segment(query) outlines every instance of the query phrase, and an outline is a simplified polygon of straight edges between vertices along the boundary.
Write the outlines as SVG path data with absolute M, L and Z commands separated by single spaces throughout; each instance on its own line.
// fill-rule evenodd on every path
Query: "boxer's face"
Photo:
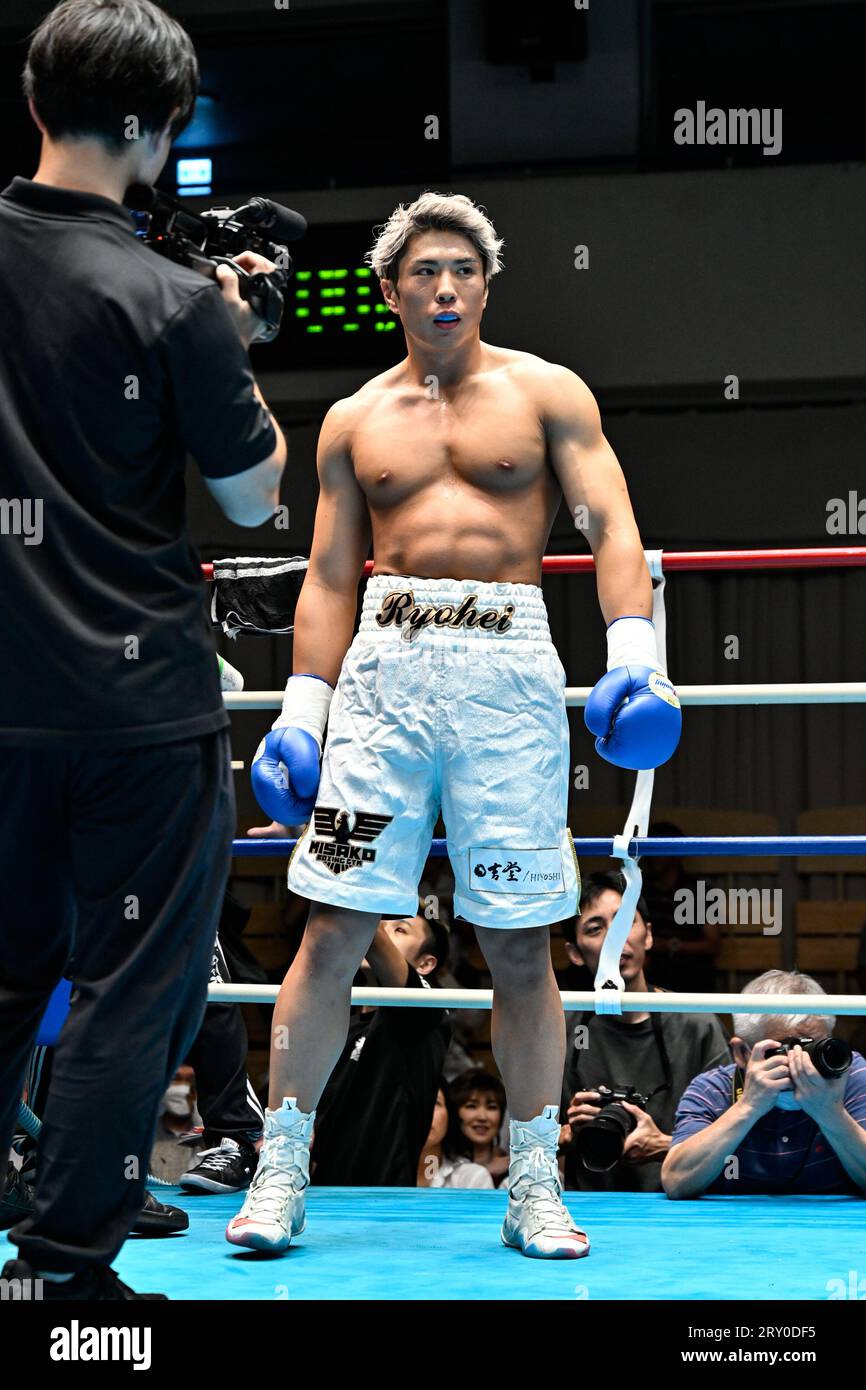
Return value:
M 593 975 L 597 970 L 602 946 L 611 923 L 621 903 L 621 894 L 607 888 L 578 918 L 576 926 L 576 946 L 569 949 L 569 957 L 577 964 L 584 964 Z M 643 970 L 647 954 L 652 946 L 652 934 L 649 924 L 636 912 L 629 935 L 624 944 L 620 960 L 620 972 L 625 983 L 635 979 Z
M 462 233 L 432 230 L 414 234 L 409 240 L 401 259 L 396 283 L 382 279 L 382 290 L 387 303 L 399 316 L 407 337 L 427 348 L 440 349 L 459 346 L 477 335 L 488 292 L 482 260 L 471 240 Z

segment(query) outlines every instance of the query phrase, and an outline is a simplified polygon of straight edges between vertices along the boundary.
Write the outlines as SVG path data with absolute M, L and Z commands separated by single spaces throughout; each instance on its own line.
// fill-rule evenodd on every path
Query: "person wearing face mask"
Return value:
M 179 1137 L 192 1130 L 201 1122 L 196 1106 L 194 1073 L 189 1065 L 179 1067 L 163 1098 L 162 1112 L 159 1118 L 149 1165 L 152 1175 L 170 1184 L 177 1183 L 190 1166 L 195 1162 L 197 1155 L 194 1149 L 178 1143 Z
M 562 1130 L 566 1188 L 587 1191 L 661 1191 L 661 1163 L 670 1144 L 677 1101 L 698 1072 L 721 1065 L 728 1057 L 727 1043 L 714 1015 L 628 1012 L 621 1015 L 568 1014 L 568 1037 L 562 1109 L 569 1123 Z M 619 871 L 589 877 L 583 888 L 578 918 L 565 924 L 566 949 L 573 966 L 585 966 L 594 979 L 606 934 L 623 898 L 624 882 Z M 626 993 L 651 991 L 644 972 L 654 942 L 646 902 L 639 898 L 632 928 L 622 950 L 620 969 Z M 605 1105 L 603 1089 L 634 1094 L 634 1100 L 611 1096 Z
M 866 1060 L 837 1039 L 824 1066 L 808 1042 L 831 1038 L 835 1019 L 827 1015 L 734 1014 L 733 1062 L 700 1074 L 685 1091 L 678 1107 L 670 1149 L 662 1167 L 662 1183 L 669 1198 L 694 1198 L 706 1193 L 730 1195 L 770 1194 L 863 1194 L 866 1190 Z M 744 987 L 744 995 L 820 995 L 825 992 L 810 976 L 771 969 Z M 839 1071 L 839 1075 L 822 1075 L 822 1070 Z

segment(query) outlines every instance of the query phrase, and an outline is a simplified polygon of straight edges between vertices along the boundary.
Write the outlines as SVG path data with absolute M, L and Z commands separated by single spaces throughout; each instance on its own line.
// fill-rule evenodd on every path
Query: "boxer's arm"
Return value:
M 586 535 L 595 559 L 599 603 L 607 626 L 623 615 L 652 618 L 652 588 L 641 541 L 621 467 L 603 432 L 598 406 L 588 387 L 573 372 L 561 367 L 550 367 L 542 388 L 540 404 L 551 463 L 571 512 Z
M 351 433 L 355 407 L 351 401 L 339 401 L 330 409 L 323 423 L 318 445 L 317 466 L 320 490 L 308 569 L 296 607 L 293 648 L 293 672 L 320 675 L 334 687 L 354 632 L 358 585 L 369 550 L 371 530 L 366 500 L 354 474 L 351 456 Z

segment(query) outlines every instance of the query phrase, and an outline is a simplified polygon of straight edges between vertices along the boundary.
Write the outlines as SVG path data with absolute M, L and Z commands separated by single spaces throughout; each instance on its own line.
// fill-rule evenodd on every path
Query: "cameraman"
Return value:
M 47 15 L 31 38 L 23 86 L 43 142 L 34 180 L 16 178 L 0 197 L 0 578 L 5 614 L 0 630 L 0 1042 L 0 1174 L 39 1019 L 75 944 L 76 973 L 72 1008 L 56 1053 L 52 1090 L 45 1112 L 35 1210 L 11 1233 L 22 1258 L 5 1266 L 5 1277 L 42 1277 L 45 1299 L 135 1299 L 109 1268 L 142 1205 L 149 1152 L 162 1097 L 200 1026 L 235 822 L 228 729 L 199 566 L 187 529 L 183 469 L 189 451 L 229 519 L 246 526 L 262 525 L 276 509 L 286 444 L 254 384 L 246 349 L 263 327 L 240 298 L 235 273 L 223 267 L 219 284 L 156 255 L 138 240 L 122 200 L 131 183 L 155 183 L 174 139 L 192 117 L 200 74 L 191 41 L 180 25 L 149 0 L 66 0 Z M 248 255 L 244 268 L 267 269 L 270 263 Z
M 714 1015 L 625 1013 L 620 1016 L 589 1013 L 567 1015 L 567 1048 L 562 1110 L 571 1126 L 571 1138 L 566 1127 L 565 1174 L 567 1188 L 588 1191 L 661 1191 L 661 1164 L 669 1145 L 677 1102 L 695 1074 L 720 1063 L 729 1055 L 723 1032 Z M 575 965 L 586 965 L 594 979 L 606 934 L 620 905 L 625 885 L 621 873 L 614 871 L 593 876 L 584 884 L 578 919 L 565 924 L 568 956 Z M 624 1143 L 622 1158 L 609 1170 L 602 1172 L 588 1170 L 578 1152 L 587 1126 L 602 1114 L 600 1086 L 638 1091 L 647 1101 L 645 1108 L 629 1102 L 621 1102 L 635 1123 Z M 620 969 L 626 992 L 650 992 L 644 970 L 653 943 L 645 900 L 639 898 L 633 924 L 622 951 Z
M 707 1071 L 692 1082 L 679 1103 L 671 1146 L 662 1170 L 663 1188 L 670 1198 L 695 1198 L 706 1192 L 726 1195 L 779 1193 L 848 1194 L 866 1192 L 866 1061 L 855 1051 L 849 1070 L 835 1079 L 822 1076 L 802 1046 L 779 1053 L 777 1044 L 794 1037 L 821 1039 L 831 1037 L 835 1019 L 829 1015 L 798 1016 L 734 1014 L 735 1033 L 730 1042 L 734 1062 Z M 771 969 L 745 986 L 743 994 L 824 994 L 812 977 Z

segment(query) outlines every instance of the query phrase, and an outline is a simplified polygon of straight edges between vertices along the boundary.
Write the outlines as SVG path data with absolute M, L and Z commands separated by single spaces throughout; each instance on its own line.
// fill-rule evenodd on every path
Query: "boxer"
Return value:
M 454 912 L 474 924 L 493 982 L 492 1044 L 511 1112 L 509 1199 L 501 1240 L 531 1257 L 572 1258 L 587 1254 L 590 1245 L 563 1205 L 556 1161 L 565 1042 L 562 1008 L 550 960 L 549 925 L 577 912 L 580 875 L 567 822 L 569 747 L 562 664 L 552 644 L 540 585 L 542 557 L 560 501 L 585 509 L 608 639 L 608 667 L 587 704 L 586 720 L 601 755 L 622 768 L 651 768 L 672 756 L 682 720 L 675 691 L 658 667 L 648 570 L 622 472 L 603 433 L 594 396 L 574 373 L 530 354 L 484 343 L 479 328 L 502 244 L 485 213 L 466 197 L 427 193 L 390 216 L 369 255 L 388 308 L 401 319 L 408 355 L 327 413 L 318 448 L 319 497 L 309 567 L 296 609 L 293 668 L 281 714 L 260 749 L 251 775 L 262 810 L 284 825 L 306 823 L 289 865 L 289 887 L 312 901 L 307 932 L 279 995 L 274 1017 L 270 1105 L 257 1175 L 226 1236 L 233 1245 L 280 1251 L 302 1230 L 315 1106 L 346 1038 L 352 978 L 382 916 L 410 915 L 440 808 L 456 884 Z M 357 587 L 372 539 L 374 563 L 354 641 Z

